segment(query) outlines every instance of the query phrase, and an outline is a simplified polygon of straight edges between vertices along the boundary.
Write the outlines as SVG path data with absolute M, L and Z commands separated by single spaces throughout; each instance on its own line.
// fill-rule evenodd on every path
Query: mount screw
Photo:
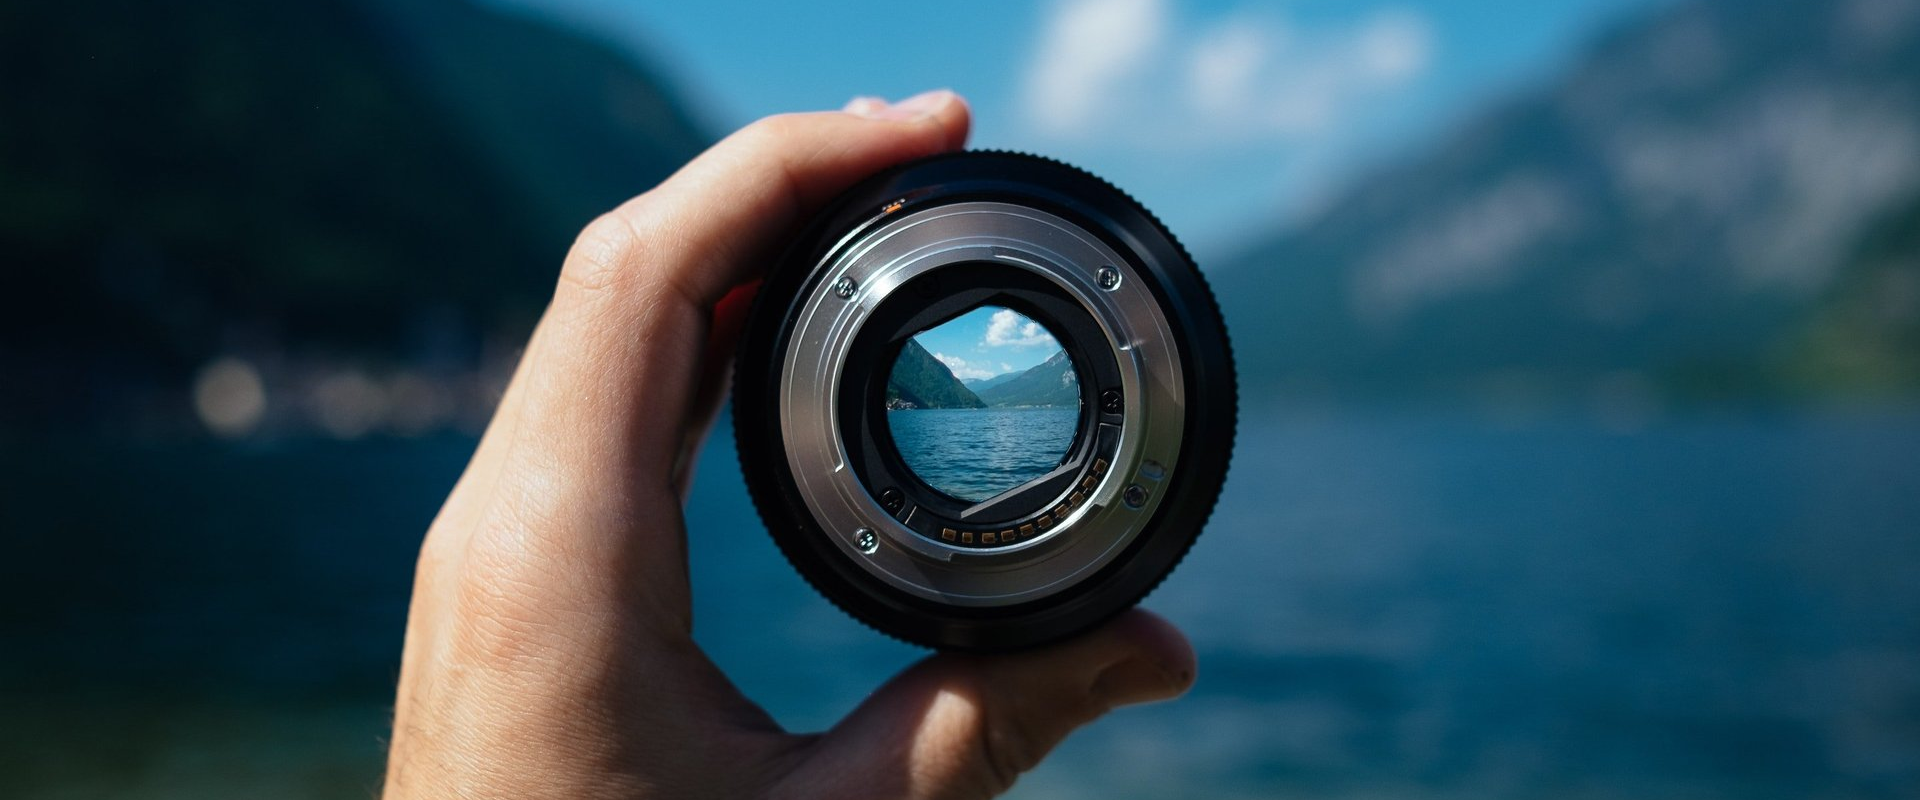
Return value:
M 1111 266 L 1102 266 L 1097 273 L 1098 284 L 1102 289 L 1111 290 L 1119 285 L 1121 276 L 1117 269 Z
M 850 299 L 855 292 L 858 286 L 857 282 L 849 276 L 843 276 L 834 284 L 832 290 L 835 295 L 842 299 Z
M 1110 389 L 1103 392 L 1100 396 L 1100 407 L 1103 413 L 1110 414 L 1120 414 L 1123 409 L 1122 395 L 1117 389 Z
M 898 488 L 888 488 L 881 493 L 880 502 L 884 509 L 891 513 L 898 513 L 904 505 L 904 497 Z
M 1124 490 L 1123 499 L 1127 506 L 1134 509 L 1138 509 L 1144 506 L 1148 498 L 1148 490 L 1137 484 L 1131 484 Z
M 862 553 L 870 555 L 877 551 L 878 543 L 876 534 L 869 528 L 860 528 L 855 533 L 854 542 L 856 546 Z

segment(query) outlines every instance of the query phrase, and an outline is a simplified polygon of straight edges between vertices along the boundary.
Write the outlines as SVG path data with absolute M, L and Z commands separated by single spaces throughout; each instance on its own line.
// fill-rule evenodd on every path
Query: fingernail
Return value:
M 875 118 L 888 107 L 887 103 L 881 98 L 873 96 L 857 96 L 848 101 L 841 111 L 863 117 Z
M 954 95 L 950 90 L 941 89 L 921 93 L 894 104 L 880 111 L 875 115 L 880 118 L 898 120 L 914 120 L 929 116 L 939 111 L 953 101 Z
M 1191 671 L 1185 668 L 1174 669 L 1150 657 L 1136 657 L 1110 666 L 1098 676 L 1093 686 L 1093 692 L 1113 706 L 1129 705 L 1173 698 L 1185 692 L 1194 680 Z

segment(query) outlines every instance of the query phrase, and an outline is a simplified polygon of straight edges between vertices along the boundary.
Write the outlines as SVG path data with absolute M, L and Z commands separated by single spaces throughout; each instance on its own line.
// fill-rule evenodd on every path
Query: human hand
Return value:
M 959 97 L 940 91 L 893 105 L 863 97 L 840 112 L 771 117 L 733 134 L 658 186 L 588 225 L 568 255 L 555 292 L 483 439 L 429 531 L 420 553 L 396 705 L 385 797 L 983 797 L 1001 793 L 1073 729 L 1119 705 L 1173 697 L 1191 685 L 1195 662 L 1184 637 L 1160 618 L 1137 609 L 1076 640 L 1013 655 L 932 655 L 895 677 L 824 735 L 790 735 L 738 691 L 694 643 L 682 503 L 693 460 L 724 394 L 727 363 L 758 273 L 817 208 L 859 179 L 897 162 L 961 147 L 970 115 Z

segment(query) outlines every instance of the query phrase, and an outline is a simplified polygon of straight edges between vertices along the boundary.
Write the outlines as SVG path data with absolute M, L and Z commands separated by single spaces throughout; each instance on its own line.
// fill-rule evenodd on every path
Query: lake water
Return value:
M 1079 412 L 1078 408 L 989 408 L 985 409 L 917 409 L 888 412 L 888 426 L 904 461 L 923 481 L 949 495 L 968 501 L 981 501 L 1043 475 L 1057 465 L 1073 441 Z
M 1623 434 L 1577 418 L 1504 426 L 1475 418 L 1383 413 L 1247 420 L 1220 508 L 1189 558 L 1146 602 L 1188 630 L 1200 655 L 1198 685 L 1181 701 L 1125 710 L 1077 734 L 1014 790 L 1015 798 L 1276 797 L 1890 798 L 1920 796 L 1920 413 L 1748 414 L 1682 419 Z M 448 440 L 0 450 L 0 503 L 9 551 L 0 568 L 0 750 L 0 797 L 364 797 L 376 783 L 415 547 L 473 443 Z M 780 558 L 747 503 L 723 424 L 700 468 L 689 509 L 697 637 L 742 688 L 793 729 L 824 728 L 921 653 L 860 627 L 816 596 Z

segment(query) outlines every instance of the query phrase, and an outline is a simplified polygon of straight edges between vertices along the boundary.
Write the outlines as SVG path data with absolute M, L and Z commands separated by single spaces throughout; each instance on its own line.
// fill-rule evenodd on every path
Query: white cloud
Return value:
M 1381 13 L 1371 18 L 1355 36 L 1353 42 L 1357 55 L 1358 78 L 1366 82 L 1393 83 L 1415 76 L 1426 68 L 1431 57 L 1432 43 L 1431 28 L 1424 18 L 1406 9 Z
M 1367 101 L 1405 86 L 1425 71 L 1432 57 L 1431 29 L 1425 19 L 1407 10 L 1379 12 L 1350 27 L 1297 32 L 1288 23 L 1245 16 L 1220 22 L 1197 38 L 1187 63 L 1186 93 L 1196 104 L 1202 130 L 1217 139 L 1281 136 L 1330 136 Z
M 982 345 L 992 347 L 1010 346 L 1022 348 L 1056 344 L 1054 337 L 1042 326 L 1009 309 L 1002 309 L 992 314 Z
M 1027 77 L 1026 111 L 1041 133 L 1065 139 L 1110 141 L 1131 136 L 1133 143 L 1193 145 L 1336 136 L 1365 107 L 1386 94 L 1407 88 L 1430 67 L 1433 48 L 1433 30 L 1426 18 L 1410 10 L 1388 9 L 1341 25 L 1302 27 L 1265 9 L 1183 26 L 1156 0 L 1066 0 L 1053 6 Z
M 1221 25 L 1196 44 L 1191 58 L 1189 79 L 1193 100 L 1202 110 L 1212 113 L 1229 112 L 1254 91 L 1263 63 L 1271 57 L 1277 38 L 1273 31 L 1256 24 Z
M 944 364 L 955 377 L 964 380 L 973 380 L 994 377 L 997 373 L 983 367 L 970 365 L 967 360 L 957 356 L 950 356 L 936 351 L 934 358 Z
M 1026 104 L 1032 119 L 1044 130 L 1057 133 L 1073 132 L 1099 122 L 1104 109 L 1102 100 L 1119 90 L 1123 82 L 1148 66 L 1166 30 L 1166 15 L 1163 0 L 1064 0 L 1055 4 L 1044 30 L 1036 60 L 1031 64 L 1025 87 Z

